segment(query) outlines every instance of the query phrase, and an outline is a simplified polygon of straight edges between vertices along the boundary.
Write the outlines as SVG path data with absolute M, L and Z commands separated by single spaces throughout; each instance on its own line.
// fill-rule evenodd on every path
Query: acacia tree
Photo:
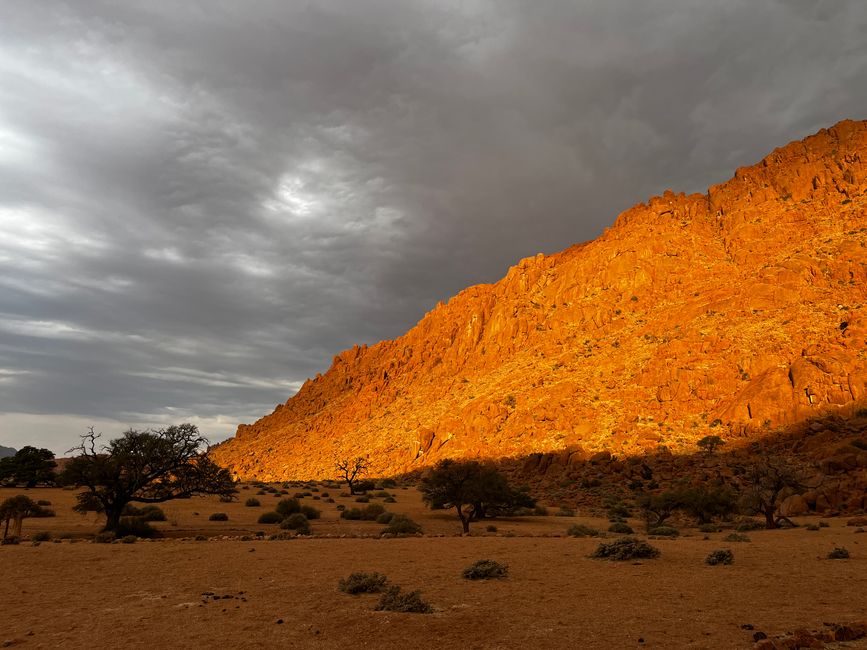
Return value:
M 458 461 L 447 459 L 441 461 L 421 479 L 419 486 L 424 502 L 432 508 L 455 508 L 462 525 L 463 533 L 468 534 L 470 523 L 483 518 L 495 510 L 506 510 L 519 506 L 531 506 L 535 503 L 526 492 L 512 489 L 503 475 L 492 465 L 474 461 Z
M 641 495 L 637 501 L 644 513 L 648 528 L 655 528 L 663 525 L 666 520 L 670 518 L 681 505 L 680 495 L 672 489 L 658 494 L 649 494 Z
M 55 471 L 57 465 L 54 459 L 54 453 L 47 449 L 42 449 L 31 446 L 25 446 L 12 456 L 0 459 L 0 483 L 7 483 L 12 485 L 23 484 L 30 489 L 40 483 L 55 483 Z
M 355 487 L 360 477 L 366 473 L 369 468 L 369 461 L 361 456 L 351 459 L 342 459 L 337 461 L 335 467 L 339 475 L 349 486 L 350 494 L 356 494 Z
M 82 437 L 82 443 L 72 450 L 79 454 L 69 462 L 61 477 L 63 483 L 86 488 L 77 498 L 76 510 L 80 512 L 95 511 L 104 513 L 106 517 L 105 531 L 117 532 L 124 507 L 131 502 L 154 504 L 201 494 L 211 494 L 231 498 L 236 492 L 230 473 L 217 465 L 206 456 L 208 442 L 193 424 L 179 424 L 164 429 L 140 431 L 130 429 L 119 438 L 97 448 L 98 434 L 94 434 L 92 426 Z
M 28 497 L 24 495 L 18 495 L 7 499 L 0 506 L 0 521 L 4 525 L 3 539 L 7 538 L 9 530 L 10 522 L 12 523 L 12 537 L 20 537 L 23 523 L 23 519 L 36 516 L 43 514 L 43 509 Z
M 716 449 L 726 444 L 725 442 L 719 435 L 708 435 L 697 441 L 696 445 L 709 456 L 711 456 L 715 453 Z
M 744 495 L 744 502 L 746 506 L 764 515 L 766 520 L 766 528 L 771 529 L 778 528 L 781 521 L 788 521 L 785 517 L 775 515 L 784 494 L 788 492 L 800 493 L 806 488 L 801 473 L 784 459 L 764 453 L 760 458 L 745 467 L 741 478 L 745 484 Z

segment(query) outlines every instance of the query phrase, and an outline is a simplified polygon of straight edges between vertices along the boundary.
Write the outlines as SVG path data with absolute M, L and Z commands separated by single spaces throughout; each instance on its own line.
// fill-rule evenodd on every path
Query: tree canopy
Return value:
M 784 496 L 803 492 L 806 488 L 803 472 L 784 458 L 762 452 L 757 454 L 754 461 L 744 467 L 742 477 L 746 485 L 743 500 L 745 506 L 765 516 L 767 529 L 777 528 L 786 518 L 782 516 L 777 516 L 776 512 Z
M 54 459 L 54 453 L 47 449 L 42 449 L 31 446 L 25 446 L 13 455 L 0 459 L 0 484 L 15 485 L 23 484 L 30 489 L 40 483 L 54 483 L 56 478 L 54 471 L 57 465 Z
M 726 444 L 724 440 L 719 435 L 707 435 L 697 441 L 696 445 L 709 456 L 713 455 L 718 448 Z
M 421 479 L 419 486 L 424 502 L 433 508 L 455 508 L 465 534 L 469 532 L 470 523 L 489 515 L 522 507 L 531 507 L 536 504 L 526 491 L 513 489 L 503 475 L 491 464 L 485 464 L 478 461 L 459 461 L 448 459 L 441 461 Z
M 12 537 L 20 537 L 22 529 L 23 519 L 45 514 L 42 508 L 36 503 L 28 497 L 24 495 L 19 495 L 11 497 L 0 503 L 0 522 L 4 526 L 3 539 L 7 538 L 9 530 L 10 522 L 12 523 Z
M 82 437 L 82 444 L 73 449 L 79 454 L 69 462 L 61 477 L 63 483 L 87 488 L 78 497 L 77 511 L 96 511 L 106 513 L 106 531 L 118 531 L 123 508 L 131 502 L 156 503 L 203 494 L 213 494 L 231 498 L 236 492 L 230 473 L 214 463 L 206 455 L 208 443 L 194 424 L 179 424 L 163 429 L 140 431 L 131 429 L 118 438 L 101 447 L 97 446 L 98 435 L 91 429 Z

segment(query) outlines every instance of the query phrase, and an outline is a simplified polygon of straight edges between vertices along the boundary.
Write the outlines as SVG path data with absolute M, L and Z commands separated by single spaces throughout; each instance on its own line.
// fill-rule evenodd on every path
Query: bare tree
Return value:
M 361 456 L 351 459 L 344 459 L 337 461 L 335 467 L 340 476 L 348 485 L 350 490 L 350 494 L 356 494 L 355 487 L 360 477 L 366 473 L 369 468 L 369 461 Z

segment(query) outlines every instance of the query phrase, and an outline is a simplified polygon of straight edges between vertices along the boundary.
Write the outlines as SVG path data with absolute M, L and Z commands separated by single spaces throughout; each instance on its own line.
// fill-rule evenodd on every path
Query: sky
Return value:
M 214 442 L 281 404 L 344 348 L 400 336 L 440 301 L 469 285 L 496 281 L 519 259 L 595 238 L 627 207 L 665 190 L 702 191 L 782 145 L 846 118 L 867 118 L 867 3 L 862 0 L 590 0 L 579 1 L 301 0 L 87 0 L 0 0 L 0 444 L 17 447 L 32 443 L 64 454 L 91 425 L 111 439 L 127 429 L 193 422 Z

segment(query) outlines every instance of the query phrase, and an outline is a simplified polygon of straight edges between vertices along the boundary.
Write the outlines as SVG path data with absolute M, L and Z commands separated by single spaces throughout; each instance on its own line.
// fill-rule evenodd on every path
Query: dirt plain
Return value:
M 867 619 L 867 538 L 840 518 L 823 518 L 824 528 L 748 532 L 749 543 L 723 542 L 730 529 L 708 534 L 684 525 L 679 538 L 650 540 L 661 550 L 660 558 L 632 563 L 605 562 L 588 558 L 601 540 L 565 537 L 566 527 L 577 522 L 606 530 L 608 520 L 588 517 L 541 516 L 499 519 L 474 524 L 472 537 L 462 537 L 454 512 L 428 511 L 413 488 L 389 488 L 397 503 L 384 504 L 391 512 L 406 513 L 424 527 L 424 537 L 378 538 L 383 526 L 373 522 L 340 520 L 337 505 L 364 507 L 332 487 L 320 486 L 301 502 L 322 509 L 322 518 L 312 522 L 313 537 L 268 540 L 280 528 L 256 523 L 259 516 L 286 495 L 257 495 L 255 486 L 240 490 L 240 500 L 229 504 L 207 497 L 165 503 L 167 521 L 154 524 L 166 537 L 132 544 L 94 544 L 88 539 L 100 529 L 100 517 L 73 513 L 74 492 L 46 487 L 25 491 L 32 499 L 50 500 L 57 517 L 25 520 L 23 543 L 0 547 L 0 644 L 8 648 L 208 648 L 516 648 L 750 648 L 756 630 L 775 636 L 794 630 Z M 377 595 L 348 596 L 337 589 L 338 580 L 355 571 L 378 571 L 406 590 L 419 589 L 436 610 L 428 615 L 374 611 Z M 483 557 L 510 565 L 507 579 L 471 582 L 461 578 L 462 568 Z M 707 566 L 703 558 L 718 548 L 732 548 L 736 558 L 731 566 Z M 851 552 L 849 560 L 826 560 L 827 552 L 842 545 Z M 33 544 L 26 537 L 47 530 L 56 541 Z M 213 512 L 227 513 L 228 522 L 207 521 Z M 254 495 L 263 506 L 246 508 L 244 502 Z M 867 647 L 863 640 L 837 644 L 841 647 Z M 817 517 L 803 517 L 798 523 L 819 523 Z M 629 520 L 637 532 L 644 529 L 641 521 Z M 22 491 L 3 490 L 2 498 Z M 323 491 L 336 500 L 327 504 Z M 303 488 L 289 487 L 289 496 Z

